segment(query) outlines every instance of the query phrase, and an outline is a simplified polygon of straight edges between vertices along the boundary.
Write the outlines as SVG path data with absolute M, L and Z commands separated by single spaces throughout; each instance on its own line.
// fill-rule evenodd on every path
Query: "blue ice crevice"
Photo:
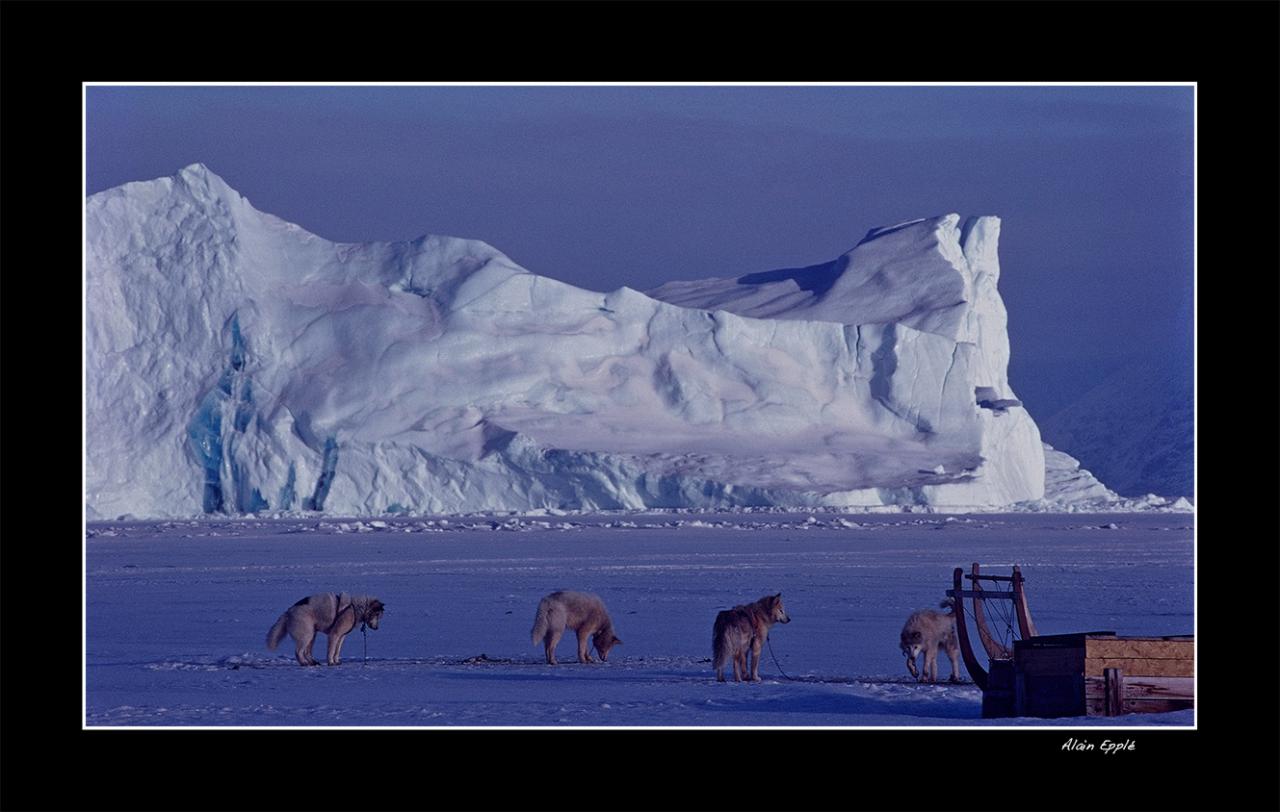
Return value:
M 234 512 L 246 513 L 269 509 L 269 503 L 252 484 L 247 466 L 235 452 L 250 427 L 255 409 L 252 383 L 247 367 L 248 349 L 240 327 L 237 313 L 233 313 L 228 323 L 231 344 L 227 363 L 216 383 L 204 396 L 187 426 L 188 449 L 202 469 L 205 479 L 201 506 L 205 513 Z
M 296 464 L 290 461 L 286 482 L 280 491 L 278 498 L 279 509 L 286 511 L 292 509 L 296 496 Z
M 335 475 L 338 458 L 338 447 L 335 436 L 326 439 L 323 452 L 322 469 L 312 496 L 304 500 L 304 510 L 323 511 L 323 507 Z
M 220 389 L 213 389 L 205 396 L 187 428 L 189 448 L 203 469 L 205 478 L 202 507 L 205 513 L 214 513 L 223 511 L 223 498 L 221 484 L 221 474 L 223 447 L 221 435 L 221 404 L 222 394 Z

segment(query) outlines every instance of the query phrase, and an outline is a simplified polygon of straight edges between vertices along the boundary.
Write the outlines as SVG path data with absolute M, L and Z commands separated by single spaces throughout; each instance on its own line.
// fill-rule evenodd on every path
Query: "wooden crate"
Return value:
M 989 666 L 987 685 L 983 691 L 982 714 L 984 718 L 1002 718 L 1014 716 L 1015 693 L 1014 689 L 1015 675 L 1012 660 L 991 660 Z
M 1194 639 L 1190 636 L 1158 637 L 1118 637 L 1112 632 L 1091 632 L 1074 634 L 1039 636 L 1014 642 L 1012 715 L 1048 718 L 1068 716 L 1104 716 L 1185 709 L 1194 706 Z

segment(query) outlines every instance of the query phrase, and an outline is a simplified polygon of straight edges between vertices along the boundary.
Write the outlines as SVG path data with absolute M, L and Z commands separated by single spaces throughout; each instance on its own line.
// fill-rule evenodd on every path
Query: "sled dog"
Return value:
M 353 596 L 345 593 L 320 593 L 301 599 L 280 616 L 267 634 L 266 643 L 268 649 L 274 651 L 287 632 L 295 641 L 297 662 L 304 666 L 319 664 L 311 654 L 316 633 L 324 633 L 328 639 L 327 661 L 329 666 L 340 665 L 340 650 L 347 635 L 360 623 L 376 630 L 385 607 L 379 599 L 363 595 Z
M 906 659 L 907 668 L 910 674 L 921 682 L 936 682 L 938 652 L 944 649 L 951 662 L 950 682 L 959 682 L 958 661 L 959 649 L 956 633 L 953 599 L 949 597 L 941 603 L 941 607 L 952 609 L 948 614 L 931 609 L 919 610 L 910 615 L 903 628 L 900 638 L 901 650 Z M 917 671 L 916 659 L 923 651 L 924 657 L 922 669 Z
M 763 597 L 751 604 L 740 605 L 718 613 L 713 626 L 713 663 L 718 681 L 725 681 L 724 670 L 726 665 L 732 662 L 735 681 L 742 681 L 743 677 L 759 683 L 760 679 L 758 672 L 761 647 L 767 641 L 769 629 L 774 623 L 787 623 L 791 620 L 786 614 L 780 592 L 775 595 Z
M 531 631 L 532 644 L 544 643 L 546 662 L 553 665 L 557 664 L 554 651 L 566 629 L 573 629 L 577 635 L 578 663 L 593 662 L 589 652 L 590 646 L 594 645 L 602 661 L 606 661 L 610 650 L 623 642 L 615 636 L 613 625 L 601 598 L 594 594 L 571 591 L 556 591 L 541 599 L 536 612 L 534 625 Z

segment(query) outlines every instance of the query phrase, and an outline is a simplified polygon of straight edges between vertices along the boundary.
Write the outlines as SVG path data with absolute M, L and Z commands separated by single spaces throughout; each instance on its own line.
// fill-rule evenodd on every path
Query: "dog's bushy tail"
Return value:
M 718 671 L 728 665 L 730 656 L 725 638 L 725 629 L 728 618 L 728 612 L 721 611 L 717 616 L 713 628 L 713 668 Z
M 274 651 L 287 632 L 288 614 L 287 612 L 280 616 L 268 632 L 266 639 L 266 644 L 268 649 Z
M 544 640 L 549 629 L 549 619 L 548 615 L 550 607 L 548 601 L 544 598 L 539 603 L 536 613 L 534 626 L 531 631 L 531 641 L 533 645 L 537 645 Z

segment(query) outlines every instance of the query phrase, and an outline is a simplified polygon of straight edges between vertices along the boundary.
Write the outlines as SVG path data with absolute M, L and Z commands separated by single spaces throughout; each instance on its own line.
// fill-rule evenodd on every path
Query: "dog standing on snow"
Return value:
M 579 663 L 593 662 L 589 652 L 590 645 L 594 645 L 602 661 L 606 661 L 611 648 L 623 642 L 615 636 L 613 625 L 602 600 L 597 595 L 571 591 L 557 591 L 541 599 L 537 608 L 534 625 L 531 631 L 531 638 L 534 646 L 541 642 L 545 645 L 546 663 L 556 665 L 554 650 L 567 628 L 574 630 L 577 636 Z
M 958 665 L 959 646 L 957 641 L 953 598 L 946 598 L 940 606 L 953 611 L 945 613 L 930 609 L 919 610 L 910 615 L 901 633 L 900 642 L 909 673 L 921 682 L 936 682 L 938 652 L 944 649 L 951 662 L 950 682 L 959 682 Z M 923 668 L 917 671 L 916 659 L 922 651 L 924 655 Z
M 316 633 L 324 633 L 328 639 L 327 661 L 329 666 L 340 665 L 339 653 L 346 636 L 361 622 L 376 630 L 385 606 L 379 599 L 363 595 L 353 596 L 345 593 L 319 593 L 300 600 L 279 617 L 267 634 L 266 643 L 268 649 L 274 651 L 287 632 L 295 640 L 297 662 L 304 666 L 320 664 L 312 657 L 312 648 Z
M 713 663 L 718 681 L 725 681 L 724 670 L 727 663 L 732 662 L 735 681 L 741 681 L 745 677 L 757 682 L 761 681 L 758 672 L 761 647 L 767 641 L 769 629 L 774 623 L 789 623 L 790 619 L 786 614 L 780 593 L 772 596 L 766 596 L 750 604 L 740 605 L 718 613 L 713 628 Z

